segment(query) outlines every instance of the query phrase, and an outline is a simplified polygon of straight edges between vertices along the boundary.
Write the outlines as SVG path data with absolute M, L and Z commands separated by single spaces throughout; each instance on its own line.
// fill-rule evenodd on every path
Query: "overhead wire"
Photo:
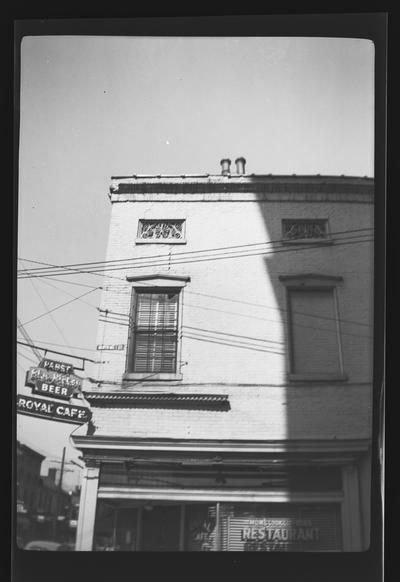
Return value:
M 83 297 L 95 291 L 96 289 L 93 289 L 87 292 L 86 292 L 78 297 L 75 297 L 69 301 L 68 301 L 49 310 L 44 313 L 43 313 L 28 321 L 23 323 L 23 325 L 27 325 L 45 316 L 50 314 L 55 311 L 73 302 L 78 300 Z
M 41 277 L 51 275 L 57 275 L 59 276 L 74 273 L 98 274 L 113 271 L 123 270 L 127 268 L 136 268 L 162 266 L 172 264 L 184 264 L 196 262 L 202 262 L 206 260 L 219 260 L 225 258 L 237 258 L 282 252 L 297 252 L 301 250 L 324 247 L 328 244 L 325 239 L 323 242 L 310 244 L 305 242 L 298 243 L 295 249 L 287 246 L 264 250 L 257 249 L 253 251 L 248 250 L 245 245 L 240 245 L 241 250 L 230 251 L 225 253 L 221 252 L 216 255 L 205 257 L 201 256 L 193 258 L 187 258 L 185 255 L 203 253 L 209 253 L 218 249 L 206 249 L 199 251 L 192 251 L 163 255 L 148 256 L 104 262 L 94 268 L 90 268 L 91 263 L 87 263 L 88 269 L 83 269 L 73 268 L 67 265 L 63 266 L 52 265 L 46 263 L 49 267 L 37 269 L 29 269 L 26 271 L 20 271 L 19 279 Z M 366 237 L 371 235 L 365 233 L 352 236 L 345 236 L 335 241 L 333 246 L 337 246 L 356 238 L 363 242 L 362 237 Z M 262 245 L 270 245 L 287 241 L 281 239 L 278 241 L 271 241 L 263 243 L 255 243 L 247 246 Z M 342 231 L 349 233 L 368 229 L 354 229 L 354 231 Z M 115 262 L 121 262 L 125 263 L 124 265 L 116 266 Z M 220 247 L 229 249 L 237 248 L 236 247 Z M 146 262 L 146 264 L 139 263 L 141 261 Z
M 266 251 L 259 253 L 254 253 L 243 255 L 244 254 L 231 256 L 227 258 L 238 258 L 248 256 L 252 256 L 262 254 L 270 254 L 280 252 L 290 252 L 308 249 L 318 248 L 320 246 L 326 246 L 326 242 L 321 245 L 311 245 L 301 246 L 294 249 L 293 248 L 287 249 L 288 248 L 279 249 L 275 249 L 271 251 Z M 58 309 L 65 306 L 74 301 L 79 300 L 83 297 L 90 293 L 94 292 L 95 290 L 102 289 L 102 287 L 91 287 L 91 290 L 83 294 L 78 297 L 76 297 L 71 294 L 69 294 L 73 299 L 46 312 L 29 321 L 24 323 L 23 325 L 26 325 Z M 335 241 L 335 247 L 339 245 L 356 243 L 363 242 L 369 242 L 374 239 L 365 239 L 365 234 L 363 239 L 360 238 L 360 236 L 356 237 L 349 237 L 341 239 L 340 238 L 340 242 Z M 104 321 L 108 323 L 112 323 L 118 325 L 130 325 L 122 323 L 114 314 L 113 318 L 109 318 L 105 320 L 100 319 L 100 321 Z M 206 260 L 215 260 L 220 259 L 226 257 L 213 257 L 203 258 L 198 260 L 184 261 L 176 261 L 176 264 L 180 264 L 188 262 L 196 262 Z M 96 271 L 86 271 L 89 274 L 102 276 L 105 274 L 100 274 Z M 369 325 L 359 322 L 355 322 L 347 321 L 348 323 L 352 323 L 362 325 Z M 206 309 L 213 309 L 211 308 L 207 308 L 202 306 L 198 306 L 192 305 L 192 307 L 196 307 Z M 255 243 L 247 246 L 252 246 L 264 244 L 268 243 Z M 124 278 L 117 277 L 113 277 L 118 279 L 125 282 Z M 71 270 L 68 266 L 63 266 L 63 269 Z M 192 294 L 202 295 L 206 296 L 206 294 L 203 294 L 192 292 Z M 125 314 L 117 314 L 123 317 L 124 316 L 129 317 Z M 127 268 L 127 266 L 117 268 L 119 269 L 123 269 Z M 210 250 L 206 249 L 200 252 L 207 252 Z M 349 239 L 353 239 L 358 237 L 358 240 L 347 240 Z M 288 311 L 281 308 L 275 308 L 284 311 Z M 80 270 L 77 272 L 81 273 L 86 272 L 84 271 Z M 221 298 L 221 299 L 229 301 L 229 299 L 225 298 Z M 240 302 L 240 301 L 232 299 L 231 301 Z M 91 304 L 84 302 L 93 307 L 97 308 Z M 56 267 L 58 266 L 49 265 L 49 267 Z M 244 314 L 236 314 L 235 315 L 243 316 Z M 37 261 L 30 261 L 33 262 L 37 262 L 41 264 L 41 262 Z M 143 257 L 143 259 L 147 259 L 150 257 Z M 214 310 L 215 311 L 219 311 L 223 312 L 223 310 Z M 27 269 L 25 270 L 28 272 L 31 270 Z M 113 278 L 112 276 L 108 275 L 106 276 Z M 359 230 L 367 230 L 365 229 L 356 229 Z M 121 258 L 121 262 L 126 260 L 122 259 Z M 189 253 L 193 253 L 196 251 L 192 251 Z M 171 255 L 167 255 L 168 259 Z M 152 264 L 148 266 L 156 266 Z M 250 316 L 247 313 L 246 317 Z M 349 335 L 356 335 L 354 334 L 346 334 Z M 256 319 L 261 319 L 258 317 L 256 317 Z M 199 339 L 197 337 L 192 339 Z M 237 245 L 240 246 L 242 249 L 242 245 Z M 76 273 L 77 270 L 73 270 Z M 60 273 L 64 275 L 64 272 Z M 307 327 L 306 325 L 301 327 Z M 184 254 L 189 254 L 187 253 L 181 253 Z M 110 269 L 113 270 L 118 270 L 116 269 Z M 233 313 L 231 312 L 225 312 L 228 313 Z M 222 333 L 220 332 L 214 332 L 217 333 Z M 245 301 L 241 303 L 246 303 Z M 305 315 L 310 315 L 309 313 Z M 64 281 L 59 280 L 60 282 Z M 64 341 L 66 341 L 64 337 Z M 265 307 L 269 306 L 262 306 Z M 261 318 L 262 319 L 266 318 Z
M 31 339 L 32 345 L 33 345 L 37 343 L 54 346 L 59 347 L 70 347 L 69 345 L 65 344 L 61 344 L 53 342 L 46 341 L 35 339 Z M 72 346 L 74 350 L 89 351 L 95 352 L 97 350 L 93 348 L 88 348 L 75 346 Z
M 29 347 L 34 347 L 45 352 L 50 352 L 61 355 L 67 356 L 72 358 L 75 359 L 92 362 L 93 363 L 98 363 L 93 360 L 85 356 L 81 356 L 70 354 L 63 352 L 52 350 L 51 349 L 36 345 L 30 344 L 25 343 L 17 340 L 17 344 Z
M 107 275 L 107 278 L 122 279 L 108 274 L 111 272 L 137 269 L 172 266 L 205 262 L 221 260 L 236 259 L 259 256 L 263 256 L 284 253 L 292 253 L 307 250 L 313 250 L 321 248 L 331 247 L 325 243 L 315 243 L 311 245 L 305 243 L 294 248 L 278 247 L 280 248 L 255 252 L 229 253 L 191 259 L 168 260 L 161 262 L 149 262 L 142 264 L 132 264 L 115 267 L 115 266 L 106 268 L 89 270 L 75 269 L 73 274 L 89 274 L 97 276 L 103 276 Z M 366 238 L 367 234 L 363 237 L 344 237 L 335 242 L 335 248 L 346 245 L 357 244 L 368 242 L 373 242 L 374 238 Z M 46 273 L 30 274 L 19 278 L 19 279 L 34 278 L 42 278 L 50 276 Z M 68 272 L 63 271 L 55 273 L 59 276 L 64 276 L 71 275 L 70 271 L 74 269 L 68 269 Z
M 49 263 L 45 263 L 38 261 L 34 261 L 27 259 L 23 259 L 32 262 L 39 263 L 47 266 L 36 268 L 30 268 L 17 271 L 22 274 L 29 271 L 30 273 L 47 271 L 56 268 L 74 270 L 73 267 L 87 267 L 92 266 L 101 267 L 102 265 L 111 264 L 115 265 L 124 262 L 148 261 L 150 259 L 164 259 L 168 261 L 170 257 L 170 251 L 162 255 L 146 255 L 148 256 L 102 261 L 95 261 L 62 265 L 53 265 Z M 250 247 L 270 245 L 281 243 L 286 243 L 288 239 L 278 239 L 256 243 L 250 243 L 239 245 L 232 245 L 188 251 L 180 251 L 173 253 L 172 257 L 177 257 L 202 253 L 208 253 L 216 251 L 225 251 L 229 249 L 246 249 Z M 367 231 L 372 231 L 374 227 L 366 227 L 358 229 L 349 229 L 342 231 L 337 231 L 329 233 L 330 237 L 340 234 L 359 233 Z M 324 246 L 329 239 L 320 239 L 324 241 Z M 298 244 L 307 244 L 303 241 Z
M 40 281 L 45 284 L 53 288 L 54 289 L 58 290 L 63 293 L 72 297 L 89 306 L 94 308 L 95 310 L 98 307 L 80 298 L 78 298 L 73 294 L 72 294 L 65 290 L 55 285 L 50 283 L 47 279 L 41 278 Z M 97 289 L 99 288 L 93 288 L 93 290 Z
M 271 322 L 277 325 L 287 324 L 287 320 L 270 319 L 256 315 L 245 314 L 237 312 L 230 311 L 209 307 L 197 305 L 189 303 L 185 303 L 185 306 L 200 309 L 233 315 L 236 317 L 242 317 Z M 98 320 L 105 323 L 113 324 L 118 326 L 129 327 L 130 324 L 117 319 L 102 319 Z M 341 330 L 341 335 L 350 336 L 365 339 L 373 339 L 372 336 L 366 335 L 362 335 Z M 291 325 L 302 328 L 315 330 L 318 327 L 311 325 L 306 325 L 295 322 L 291 322 Z M 325 329 L 324 332 L 337 334 L 337 328 L 333 329 Z M 325 319 L 327 319 L 340 322 L 340 319 L 326 317 Z M 307 316 L 311 317 L 320 318 L 312 314 L 306 314 Z

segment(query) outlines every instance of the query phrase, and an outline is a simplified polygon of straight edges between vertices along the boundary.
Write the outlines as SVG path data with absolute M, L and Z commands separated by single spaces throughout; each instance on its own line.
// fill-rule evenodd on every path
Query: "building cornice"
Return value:
M 374 179 L 366 177 L 322 176 L 315 176 L 241 175 L 215 176 L 201 175 L 171 176 L 138 176 L 113 177 L 109 192 L 112 197 L 130 194 L 184 194 L 188 195 L 205 194 L 278 194 L 344 194 L 348 195 L 355 194 L 372 195 L 374 191 Z
M 371 444 L 371 439 L 361 439 L 297 440 L 233 440 L 195 439 L 167 439 L 141 438 L 100 435 L 73 435 L 72 438 L 76 447 L 83 450 L 88 449 L 92 451 L 122 450 L 137 451 L 149 451 L 153 453 L 157 451 L 176 452 L 203 452 L 250 453 L 349 453 L 367 452 Z
M 185 393 L 181 394 L 173 393 L 156 393 L 146 392 L 142 393 L 134 392 L 124 392 L 114 391 L 109 393 L 101 392 L 84 392 L 85 399 L 89 402 L 92 407 L 108 407 L 112 406 L 127 407 L 138 405 L 157 406 L 169 406 L 178 407 L 182 406 L 216 408 L 225 408 L 229 407 L 229 400 L 228 395 L 220 394 L 191 394 Z

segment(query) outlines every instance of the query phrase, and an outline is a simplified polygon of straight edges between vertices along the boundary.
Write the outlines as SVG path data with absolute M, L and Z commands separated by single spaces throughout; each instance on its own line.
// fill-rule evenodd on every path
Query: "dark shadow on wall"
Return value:
M 325 467 L 337 468 L 341 484 L 339 492 L 337 483 L 331 483 L 331 492 L 346 495 L 346 504 L 336 502 L 338 522 L 352 520 L 358 522 L 353 528 L 353 535 L 337 530 L 337 544 L 365 550 L 369 545 L 370 499 L 370 449 L 362 450 L 372 429 L 369 423 L 372 389 L 373 297 L 373 230 L 366 204 L 357 214 L 354 203 L 341 211 L 339 202 L 320 202 L 314 205 L 311 201 L 270 202 L 263 200 L 260 192 L 259 208 L 268 240 L 277 242 L 268 247 L 263 259 L 266 276 L 273 290 L 276 308 L 280 316 L 284 339 L 285 371 L 282 408 L 285 412 L 286 436 L 289 447 L 292 442 L 312 444 L 316 453 L 298 453 L 299 466 L 303 468 L 306 481 L 307 466 L 315 468 L 324 475 Z M 318 375 L 307 378 L 307 364 L 303 367 L 298 360 L 308 353 L 306 346 L 314 337 L 322 341 L 327 340 L 329 361 L 333 349 L 337 349 L 338 369 L 331 379 L 317 380 Z M 343 277 L 342 285 L 332 293 L 332 313 L 322 311 L 326 296 L 319 291 L 314 292 L 314 299 L 322 301 L 313 312 L 309 294 L 306 303 L 301 302 L 302 295 L 291 291 L 290 276 L 305 276 L 316 275 L 315 283 L 308 281 L 309 288 L 319 288 L 318 277 Z M 301 219 L 305 221 L 327 219 L 328 235 L 335 241 L 331 244 L 324 240 L 294 244 L 283 242 L 284 219 Z M 326 182 L 316 177 L 290 177 L 286 187 L 288 192 L 348 192 L 349 196 L 354 192 L 370 191 L 373 186 L 372 181 L 350 185 L 340 182 L 340 178 Z M 357 470 L 348 477 L 343 476 L 342 466 L 354 464 Z M 310 476 L 309 490 L 314 491 L 314 483 Z M 271 304 L 271 297 L 266 294 L 264 303 Z M 283 184 L 277 180 L 276 186 L 284 190 Z M 306 516 L 308 511 L 305 507 L 299 512 Z M 321 506 L 322 513 L 329 507 L 325 504 Z M 296 366 L 301 366 L 301 374 L 297 374 Z

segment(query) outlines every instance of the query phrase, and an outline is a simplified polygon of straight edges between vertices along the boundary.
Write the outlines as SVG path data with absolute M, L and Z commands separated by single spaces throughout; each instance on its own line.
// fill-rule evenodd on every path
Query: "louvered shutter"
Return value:
M 144 373 L 157 373 L 164 372 L 173 374 L 176 370 L 177 336 L 178 330 L 178 308 L 179 292 L 173 291 L 169 292 L 144 292 L 136 293 L 136 301 L 134 335 L 133 366 L 133 372 Z

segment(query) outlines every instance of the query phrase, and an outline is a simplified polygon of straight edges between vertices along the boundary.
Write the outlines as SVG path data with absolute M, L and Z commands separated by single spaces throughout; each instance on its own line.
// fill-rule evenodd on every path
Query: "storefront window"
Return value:
M 194 505 L 187 505 L 185 509 L 186 518 L 185 529 L 185 549 L 188 551 L 212 551 L 216 549 L 216 505 L 192 504 Z
M 338 504 L 311 505 L 295 504 L 247 504 L 225 505 L 221 506 L 221 514 L 222 550 L 229 551 L 337 551 L 342 550 L 341 537 L 340 509 Z
M 138 512 L 137 508 L 127 507 L 124 508 L 119 505 L 99 501 L 97 508 L 95 530 L 93 549 L 99 551 L 135 551 L 137 544 L 137 532 Z
M 313 504 L 271 503 L 185 503 L 132 501 L 130 506 L 126 503 L 118 505 L 99 501 L 96 519 L 95 535 L 93 549 L 100 551 L 298 551 L 338 551 L 342 550 L 340 507 L 339 503 Z

